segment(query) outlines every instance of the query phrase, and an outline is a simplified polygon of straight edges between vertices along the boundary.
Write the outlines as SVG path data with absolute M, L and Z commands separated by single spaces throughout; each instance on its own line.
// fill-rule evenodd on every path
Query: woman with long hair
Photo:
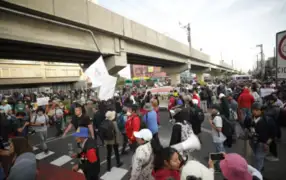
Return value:
M 153 176 L 155 180 L 164 180 L 169 179 L 176 180 L 180 180 L 180 169 L 184 163 L 184 161 L 182 157 L 176 149 L 170 147 L 166 147 L 159 153 L 155 155 L 154 164 L 154 169 L 152 173 Z

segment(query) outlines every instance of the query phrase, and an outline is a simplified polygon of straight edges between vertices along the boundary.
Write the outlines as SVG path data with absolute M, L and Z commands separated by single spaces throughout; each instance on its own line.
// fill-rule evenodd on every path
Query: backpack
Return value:
M 204 113 L 202 109 L 198 107 L 197 109 L 196 107 L 196 113 L 197 117 L 200 122 L 200 123 L 204 123 L 203 122 L 205 118 Z
M 125 129 L 125 115 L 122 113 L 121 113 L 118 118 L 117 125 L 118 125 L 118 129 L 121 131 L 119 132 L 123 132 Z
M 238 118 L 237 112 L 233 111 L 230 107 L 229 111 L 230 115 L 230 121 L 236 121 Z
M 235 123 L 230 121 L 231 120 L 229 120 L 224 116 L 223 115 L 219 117 L 223 118 L 222 119 L 223 126 L 222 129 L 222 133 L 227 137 L 232 136 L 234 132 Z
M 146 114 L 146 124 L 144 121 L 144 115 L 138 115 L 140 120 L 140 130 L 143 129 L 149 128 L 147 127 L 148 115 L 148 111 Z
M 177 122 L 176 124 L 179 124 L 181 127 L 181 142 L 182 142 L 188 139 L 191 135 L 192 133 L 193 135 L 193 131 L 190 125 L 185 121 L 184 122 L 184 123 Z
M 44 117 L 45 115 L 45 122 L 47 126 L 48 124 L 48 118 L 45 114 Z M 38 116 L 36 113 L 34 120 L 33 124 L 34 123 L 35 124 Z
M 204 113 L 202 109 L 198 107 L 191 107 L 190 110 L 191 116 L 192 114 L 191 121 L 192 121 L 191 124 L 192 124 L 194 120 L 197 120 L 201 123 L 204 121 L 205 117 Z
M 99 128 L 99 132 L 100 132 L 103 139 L 106 140 L 113 140 L 115 136 L 115 128 L 112 121 L 106 119 L 104 120 L 103 120 Z

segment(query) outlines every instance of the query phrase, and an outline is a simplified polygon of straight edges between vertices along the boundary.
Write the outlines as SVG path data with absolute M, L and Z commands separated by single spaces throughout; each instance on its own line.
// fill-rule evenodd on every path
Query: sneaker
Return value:
M 45 152 L 43 153 L 48 154 L 49 152 L 49 150 L 47 149 L 43 151 Z
M 280 160 L 276 157 L 272 156 L 266 156 L 265 159 L 269 161 L 274 162 L 278 161 Z
M 124 164 L 121 162 L 117 164 L 117 167 L 120 167 Z

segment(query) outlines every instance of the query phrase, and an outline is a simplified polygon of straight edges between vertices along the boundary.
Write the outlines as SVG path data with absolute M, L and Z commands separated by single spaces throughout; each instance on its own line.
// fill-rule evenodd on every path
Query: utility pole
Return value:
M 263 48 L 263 44 L 260 44 L 255 46 L 260 48 L 261 60 L 260 64 L 261 66 L 261 75 L 263 80 L 264 78 L 265 71 L 264 62 L 264 55 Z
M 187 38 L 189 45 L 189 53 L 191 57 L 192 52 L 192 48 L 191 37 L 191 26 L 189 22 L 187 25 L 182 25 L 179 21 L 179 26 L 187 31 Z
M 257 56 L 256 67 L 257 72 L 259 68 L 259 57 L 257 53 L 256 58 Z

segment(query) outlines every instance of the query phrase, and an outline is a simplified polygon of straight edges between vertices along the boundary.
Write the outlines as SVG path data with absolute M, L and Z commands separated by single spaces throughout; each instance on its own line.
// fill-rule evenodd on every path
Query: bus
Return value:
M 230 77 L 233 79 L 231 80 L 236 81 L 248 81 L 252 79 L 251 75 L 234 75 Z

